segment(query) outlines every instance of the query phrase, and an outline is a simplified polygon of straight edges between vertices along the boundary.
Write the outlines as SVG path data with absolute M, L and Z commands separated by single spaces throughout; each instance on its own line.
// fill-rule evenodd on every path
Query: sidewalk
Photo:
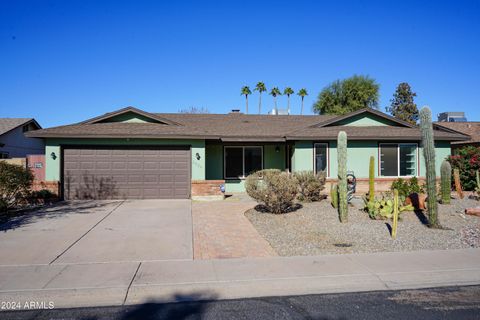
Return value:
M 70 307 L 119 305 L 161 301 L 167 301 L 240 298 L 248 297 L 292 295 L 423 288 L 431 287 L 480 284 L 480 249 L 466 249 L 462 250 L 426 251 L 392 253 L 330 255 L 311 257 L 279 257 L 244 259 L 161 261 L 79 264 L 64 264 L 0 267 L 0 301 L 16 301 L 22 303 L 33 301 L 54 302 L 55 308 Z

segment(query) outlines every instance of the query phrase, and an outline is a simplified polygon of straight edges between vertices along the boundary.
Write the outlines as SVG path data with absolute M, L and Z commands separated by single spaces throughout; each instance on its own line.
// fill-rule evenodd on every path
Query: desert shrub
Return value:
M 298 190 L 296 179 L 291 175 L 276 169 L 266 169 L 254 173 L 248 176 L 245 181 L 245 186 L 247 194 L 265 207 L 270 212 L 278 214 L 288 212 L 293 206 Z
M 7 210 L 7 206 L 6 202 L 2 199 L 0 199 L 0 213 L 3 212 L 5 212 Z
M 34 178 L 30 170 L 25 168 L 22 166 L 13 164 L 9 164 L 5 162 L 0 162 L 0 207 L 4 207 L 4 211 L 10 208 L 16 207 L 27 199 L 30 193 L 31 186 Z
M 475 190 L 476 184 L 476 171 L 480 169 L 480 147 L 469 146 L 465 146 L 457 150 L 455 155 L 452 155 L 447 158 L 451 165 L 452 169 L 459 169 L 460 177 L 461 184 L 463 189 L 469 191 Z
M 413 193 L 423 193 L 424 191 L 424 186 L 419 184 L 417 177 L 413 177 L 409 179 L 405 179 L 399 178 L 393 182 L 390 188 L 393 192 L 394 189 L 398 190 L 400 201 L 404 201 L 406 197 Z
M 31 192 L 30 197 L 30 202 L 34 203 L 35 204 L 41 204 L 46 203 L 56 198 L 56 195 L 49 190 L 47 189 L 44 189 L 40 190 Z
M 319 201 L 321 198 L 321 191 L 325 188 L 326 174 L 322 171 L 316 174 L 313 173 L 313 171 L 300 171 L 293 174 L 297 182 L 298 186 L 298 200 L 306 202 Z

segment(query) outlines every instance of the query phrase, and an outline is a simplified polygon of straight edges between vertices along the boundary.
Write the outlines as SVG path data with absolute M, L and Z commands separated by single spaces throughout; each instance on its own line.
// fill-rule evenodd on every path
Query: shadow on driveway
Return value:
M 91 209 L 102 208 L 117 202 L 119 201 L 106 201 L 86 200 L 84 201 L 64 201 L 56 203 L 47 207 L 34 210 L 30 210 L 14 213 L 9 218 L 7 215 L 6 222 L 0 223 L 0 231 L 5 231 L 18 228 L 29 224 L 39 220 L 40 219 L 54 219 L 69 214 L 87 214 L 92 213 Z

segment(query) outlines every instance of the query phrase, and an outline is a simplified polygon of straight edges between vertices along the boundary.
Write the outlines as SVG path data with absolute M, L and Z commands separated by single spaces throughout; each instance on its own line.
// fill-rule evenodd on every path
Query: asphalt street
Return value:
M 153 319 L 284 319 L 419 319 L 480 319 L 480 286 L 465 286 L 416 290 L 384 291 L 357 293 L 313 295 L 215 301 L 164 303 L 160 301 L 131 306 L 91 308 L 16 311 L 1 311 L 0 319 L 35 319 L 62 320 Z M 193 297 L 178 295 L 178 301 L 191 299 Z

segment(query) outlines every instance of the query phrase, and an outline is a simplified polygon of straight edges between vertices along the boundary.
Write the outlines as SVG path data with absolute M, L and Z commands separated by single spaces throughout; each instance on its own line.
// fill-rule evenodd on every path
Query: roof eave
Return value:
M 90 134 L 38 134 L 36 135 L 28 135 L 33 138 L 54 139 L 63 139 L 67 138 L 78 139 L 100 139 L 104 138 L 119 139 L 174 139 L 178 140 L 185 139 L 193 139 L 197 140 L 202 139 L 220 139 L 220 136 L 206 135 L 127 135 L 122 135 Z
M 271 137 L 273 136 L 269 137 L 222 137 L 219 139 L 223 142 L 284 142 L 287 140 L 283 137 L 277 137 L 279 136 Z
M 388 140 L 391 141 L 395 140 L 396 141 L 400 140 L 407 141 L 421 141 L 421 137 L 409 136 L 394 136 L 384 137 L 378 138 L 380 137 L 358 136 L 352 136 L 348 136 L 348 140 L 352 140 L 359 141 L 357 140 L 380 141 L 384 141 Z M 317 136 L 313 137 L 305 136 L 287 136 L 286 139 L 287 141 L 298 140 L 336 140 L 338 136 Z M 459 138 L 453 137 L 434 137 L 434 140 L 439 141 L 462 141 L 464 140 Z

